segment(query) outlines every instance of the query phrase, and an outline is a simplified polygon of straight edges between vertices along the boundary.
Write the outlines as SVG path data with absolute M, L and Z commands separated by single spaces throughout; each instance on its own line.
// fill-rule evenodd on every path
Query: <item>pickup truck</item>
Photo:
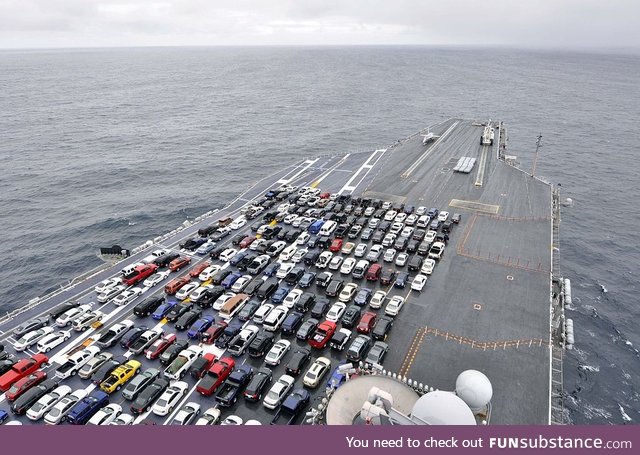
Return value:
M 157 249 L 159 250 L 155 250 L 150 254 L 144 258 L 143 258 L 141 262 L 145 263 L 143 264 L 148 264 L 152 263 L 157 259 L 165 255 L 171 251 L 167 249 Z
M 196 345 L 191 345 L 190 347 L 181 351 L 177 358 L 164 370 L 164 376 L 169 379 L 178 380 L 182 378 L 187 372 L 195 360 L 203 354 L 203 349 Z
M 55 374 L 57 378 L 64 379 L 68 378 L 79 372 L 82 367 L 99 353 L 100 349 L 96 346 L 90 346 L 70 356 L 67 361 L 58 367 Z
M 335 332 L 330 341 L 330 347 L 335 350 L 341 351 L 344 350 L 351 337 L 352 331 L 342 327 L 339 331 Z
M 208 396 L 212 395 L 216 390 L 225 380 L 230 374 L 235 366 L 235 361 L 229 357 L 224 357 L 212 363 L 213 364 L 204 376 L 197 384 L 196 390 L 203 395 Z
M 235 403 L 241 394 L 242 390 L 249 382 L 253 376 L 253 369 L 248 365 L 241 365 L 232 372 L 216 393 L 215 400 L 222 406 L 228 407 Z
M 276 425 L 280 424 L 285 425 L 293 425 L 296 419 L 302 412 L 308 404 L 310 400 L 310 393 L 306 390 L 301 388 L 295 390 L 287 397 L 278 410 L 271 421 L 271 425 Z
M 7 372 L 0 376 L 0 392 L 5 392 L 10 389 L 13 384 L 23 378 L 37 371 L 49 361 L 48 357 L 43 354 L 37 354 L 32 357 L 27 359 L 23 359 L 14 364 Z
M 97 341 L 97 345 L 102 348 L 106 348 L 114 346 L 118 341 L 130 328 L 134 326 L 134 322 L 129 320 L 125 320 L 112 326 L 104 333 L 100 337 Z

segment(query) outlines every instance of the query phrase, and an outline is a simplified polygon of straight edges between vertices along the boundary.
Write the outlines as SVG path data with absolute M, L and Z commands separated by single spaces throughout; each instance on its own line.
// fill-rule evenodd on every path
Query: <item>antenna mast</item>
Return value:
M 541 140 L 542 140 L 542 136 L 540 133 L 536 141 L 536 148 L 533 162 L 532 171 L 531 173 L 532 177 L 535 176 L 536 167 L 538 158 L 538 152 L 540 147 L 542 147 Z

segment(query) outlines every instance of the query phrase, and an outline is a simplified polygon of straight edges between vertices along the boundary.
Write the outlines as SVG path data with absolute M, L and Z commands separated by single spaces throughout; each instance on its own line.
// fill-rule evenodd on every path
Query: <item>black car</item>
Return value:
M 183 331 L 190 327 L 192 324 L 202 316 L 202 311 L 197 309 L 191 309 L 185 313 L 176 321 L 175 328 L 179 331 Z
M 413 257 L 412 255 L 408 262 L 408 270 L 413 271 L 421 270 L 420 269 L 423 264 L 423 258 L 418 255 L 414 255 Z
M 144 413 L 150 409 L 155 400 L 159 398 L 169 385 L 169 381 L 163 378 L 159 378 L 143 389 L 138 396 L 135 401 L 130 407 L 132 414 L 137 415 Z
M 246 234 L 236 234 L 232 239 L 231 243 L 235 246 L 239 245 L 246 236 Z
M 353 362 L 357 362 L 363 360 L 371 344 L 371 338 L 365 335 L 358 335 L 352 342 L 347 351 L 346 356 L 347 360 Z
M 285 368 L 286 373 L 295 376 L 299 375 L 305 367 L 309 362 L 311 357 L 311 353 L 309 349 L 304 348 L 300 348 L 295 351 L 287 364 Z
M 270 369 L 266 367 L 263 367 L 258 369 L 244 391 L 243 394 L 246 400 L 255 402 L 261 400 L 263 392 L 267 389 L 267 387 L 272 381 L 272 373 Z
M 156 265 L 161 268 L 167 266 L 174 260 L 181 256 L 180 255 L 179 253 L 168 253 L 166 254 L 161 256 L 155 259 L 154 259 L 153 263 Z
M 371 237 L 371 240 L 373 244 L 380 244 L 382 241 L 385 235 L 384 231 L 376 230 Z
M 307 266 L 311 266 L 314 265 L 318 258 L 320 254 L 320 252 L 316 250 L 311 250 L 306 253 L 303 257 L 303 261 Z
M 409 274 L 406 272 L 399 272 L 393 285 L 397 288 L 404 288 L 406 285 L 409 279 Z
M 302 324 L 299 328 L 296 333 L 296 338 L 302 340 L 308 340 L 310 336 L 314 333 L 320 321 L 314 318 L 310 318 L 302 323 Z
M 198 230 L 198 234 L 202 237 L 206 237 L 214 233 L 219 227 L 219 223 L 215 221 L 215 223 L 204 228 L 202 228 Z
M 42 397 L 54 389 L 59 386 L 59 381 L 54 378 L 50 378 L 30 388 L 16 399 L 12 404 L 11 407 L 12 412 L 17 415 L 22 415 L 38 401 Z
M 297 301 L 294 306 L 297 311 L 305 312 L 314 305 L 315 301 L 315 294 L 310 292 L 304 292 Z
M 314 282 L 316 278 L 316 274 L 313 272 L 305 272 L 298 282 L 298 286 L 301 288 L 307 288 L 311 286 Z
M 194 304 L 190 302 L 181 302 L 180 304 L 174 305 L 167 315 L 166 314 L 166 319 L 171 322 L 175 322 L 181 318 L 185 314 L 194 308 Z
M 420 241 L 414 239 L 410 239 L 407 244 L 406 249 L 405 251 L 412 254 L 416 252 L 418 249 L 420 242 Z
M 201 295 L 198 300 L 197 305 L 203 309 L 210 308 L 213 304 L 219 297 L 225 293 L 225 289 L 221 286 L 214 286 L 213 288 L 205 290 Z
M 354 326 L 359 320 L 362 312 L 360 307 L 356 305 L 350 305 L 346 310 L 342 317 L 342 326 L 346 328 L 350 328 Z
M 243 271 L 247 270 L 248 266 L 258 257 L 258 253 L 250 253 L 248 254 L 247 254 L 243 257 L 237 262 L 236 266 L 238 270 Z
M 119 366 L 127 361 L 126 359 L 114 359 L 109 360 L 104 363 L 92 374 L 91 379 L 94 384 L 99 384 L 103 381 Z
M 409 240 L 407 237 L 401 237 L 397 238 L 394 244 L 394 248 L 398 251 L 405 251 Z
M 256 296 L 261 299 L 265 299 L 270 298 L 273 294 L 278 288 L 279 281 L 275 278 L 269 278 L 260 286 L 256 292 Z
M 393 269 L 389 268 L 387 268 L 382 270 L 380 277 L 380 281 L 381 285 L 388 285 L 392 283 L 392 282 L 395 278 L 396 273 Z
M 254 278 L 247 284 L 242 292 L 249 295 L 253 295 L 257 290 L 264 282 L 261 276 L 259 276 Z
M 23 323 L 13 330 L 13 334 L 17 340 L 18 339 L 30 331 L 37 330 L 48 325 L 49 323 L 49 318 L 50 317 L 46 316 L 31 319 Z
M 446 244 L 444 245 L 448 244 L 449 239 L 449 235 L 446 233 L 442 232 L 437 234 L 434 240 L 434 242 L 441 242 Z
M 250 226 L 251 231 L 253 232 L 257 232 L 259 228 L 263 225 L 263 222 L 259 221 L 254 223 Z
M 282 226 L 277 225 L 275 226 L 268 226 L 265 230 L 262 235 L 262 238 L 269 240 L 276 236 L 281 232 L 282 228 Z
M 336 297 L 340 292 L 344 286 L 344 280 L 336 279 L 332 279 L 327 286 L 326 291 L 326 295 L 330 297 Z
M 321 272 L 316 278 L 315 282 L 317 286 L 322 287 L 327 287 L 332 277 L 332 273 L 330 272 Z
M 147 317 L 157 309 L 161 304 L 165 303 L 165 298 L 163 294 L 158 296 L 150 297 L 146 299 L 139 303 L 134 307 L 133 312 L 136 316 L 141 317 Z
M 295 286 L 300 279 L 301 279 L 305 272 L 305 269 L 302 267 L 294 267 L 285 277 L 284 279 L 285 283 L 286 283 L 292 286 Z
M 123 349 L 127 349 L 148 329 L 145 325 L 140 327 L 134 327 L 127 331 L 124 335 L 120 340 L 120 344 Z
M 375 324 L 371 334 L 375 340 L 385 340 L 389 332 L 393 325 L 393 318 L 385 315 L 378 317 Z
M 49 317 L 54 320 L 61 316 L 65 312 L 80 305 L 80 303 L 76 301 L 67 301 L 57 306 L 49 313 Z
M 0 360 L 0 375 L 4 374 L 5 373 L 10 370 L 17 361 L 17 360 L 13 355 L 9 354 L 10 355 L 6 357 L 2 360 Z
M 331 349 L 341 351 L 345 348 L 350 338 L 350 335 L 347 335 L 344 331 L 340 330 L 335 332 L 331 339 L 329 343 Z
M 345 223 L 346 224 L 339 224 L 336 228 L 334 232 L 334 235 L 336 239 L 342 239 L 347 233 L 350 227 L 349 225 Z
M 328 236 L 320 236 L 317 242 L 317 246 L 321 249 L 327 249 L 331 242 L 331 238 Z
M 247 349 L 249 356 L 254 357 L 261 357 L 265 355 L 271 348 L 274 342 L 275 338 L 274 334 L 270 332 L 264 331 L 260 331 L 256 336 L 249 345 Z
M 386 233 L 390 228 L 392 223 L 393 222 L 384 220 L 380 222 L 377 228 L 380 231 L 384 233 Z
M 299 229 L 292 229 L 287 232 L 284 237 L 284 240 L 289 243 L 293 242 L 295 240 L 301 235 L 302 231 Z
M 234 318 L 225 328 L 220 336 L 215 340 L 215 346 L 222 349 L 227 347 L 230 341 L 242 330 L 243 324 L 242 322 Z
M 210 367 L 212 363 L 210 359 L 204 356 L 201 356 L 196 358 L 189 370 L 190 375 L 197 381 L 197 380 L 201 379 Z
M 183 350 L 189 346 L 189 342 L 186 340 L 177 340 L 172 344 L 160 355 L 159 359 L 161 364 L 166 365 L 170 364 L 179 354 Z
M 213 249 L 209 254 L 212 259 L 218 259 L 221 254 L 222 254 L 227 248 L 226 244 L 225 246 L 220 246 Z
M 251 299 L 245 304 L 237 315 L 237 318 L 241 321 L 247 321 L 252 318 L 255 313 L 261 305 L 261 303 L 259 300 Z
M 326 299 L 319 299 L 314 305 L 311 310 L 311 316 L 314 318 L 322 319 L 329 309 L 332 304 Z
M 229 274 L 233 273 L 233 271 L 228 268 L 226 269 L 222 269 L 217 271 L 211 278 L 211 283 L 215 286 L 219 286 Z
M 193 251 L 199 247 L 203 244 L 207 242 L 208 238 L 199 237 L 195 237 L 190 239 L 189 239 L 179 245 L 180 247 L 181 248 Z

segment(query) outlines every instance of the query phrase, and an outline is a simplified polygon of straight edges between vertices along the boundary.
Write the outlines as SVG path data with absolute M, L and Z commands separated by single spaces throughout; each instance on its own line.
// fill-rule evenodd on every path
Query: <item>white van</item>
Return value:
M 427 228 L 429 225 L 430 221 L 430 217 L 427 215 L 423 215 L 419 217 L 416 223 L 417 228 Z
M 321 236 L 330 236 L 336 230 L 337 224 L 335 221 L 330 220 L 326 222 L 325 222 L 319 232 L 320 237 Z

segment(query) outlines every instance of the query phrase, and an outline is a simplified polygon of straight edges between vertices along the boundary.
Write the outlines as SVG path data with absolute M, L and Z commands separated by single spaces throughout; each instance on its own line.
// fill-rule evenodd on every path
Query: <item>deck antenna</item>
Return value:
M 540 147 L 542 147 L 541 141 L 542 137 L 541 133 L 540 133 L 536 141 L 536 148 L 533 162 L 532 171 L 531 173 L 532 177 L 535 175 L 536 165 L 537 165 L 538 153 Z

